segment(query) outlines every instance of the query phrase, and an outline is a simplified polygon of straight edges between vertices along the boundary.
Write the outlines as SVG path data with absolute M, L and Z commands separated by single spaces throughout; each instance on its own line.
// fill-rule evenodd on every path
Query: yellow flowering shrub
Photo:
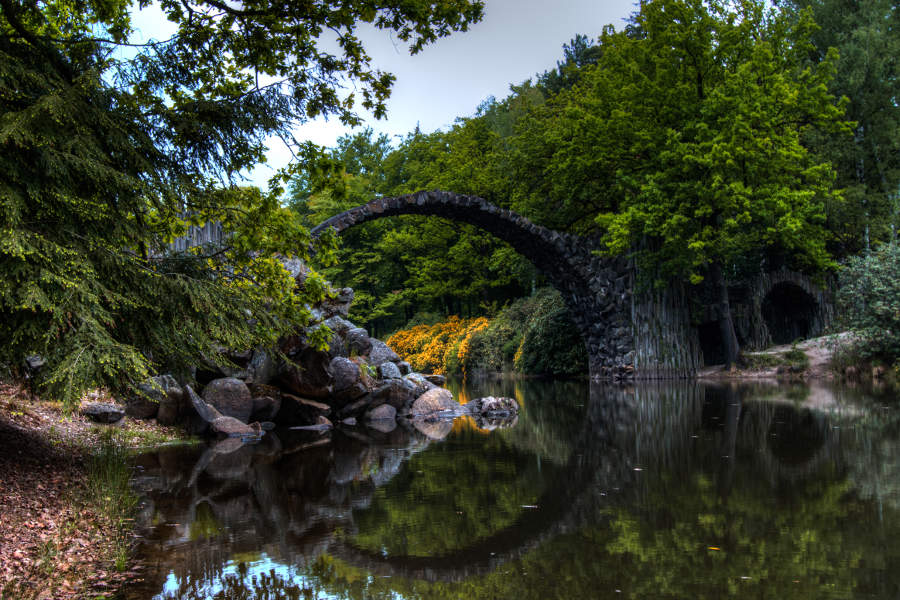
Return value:
M 464 369 L 471 346 L 472 336 L 488 327 L 489 321 L 483 317 L 463 319 L 457 316 L 451 316 L 446 321 L 433 325 L 418 325 L 408 329 L 398 331 L 387 339 L 386 343 L 410 364 L 415 371 L 445 374 Z

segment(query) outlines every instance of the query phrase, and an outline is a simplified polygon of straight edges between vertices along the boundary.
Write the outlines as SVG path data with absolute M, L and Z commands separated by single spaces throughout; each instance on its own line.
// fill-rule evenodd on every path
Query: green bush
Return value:
M 551 288 L 541 288 L 534 295 L 517 301 L 499 313 L 491 322 L 489 327 L 475 335 L 472 341 L 467 370 L 514 370 L 527 374 L 559 375 L 568 376 L 587 372 L 587 355 L 585 346 L 579 332 L 569 316 L 568 311 L 559 292 Z
M 571 319 L 559 293 L 555 292 L 541 299 L 533 317 L 528 324 L 516 355 L 515 366 L 517 371 L 530 374 L 565 375 L 575 375 L 587 372 L 588 366 L 586 347 L 577 328 Z
M 900 247 L 896 244 L 889 244 L 868 255 L 852 258 L 840 274 L 840 286 L 837 299 L 844 326 L 856 332 L 857 339 L 854 343 L 854 350 L 864 359 L 881 359 L 890 364 L 900 358 Z

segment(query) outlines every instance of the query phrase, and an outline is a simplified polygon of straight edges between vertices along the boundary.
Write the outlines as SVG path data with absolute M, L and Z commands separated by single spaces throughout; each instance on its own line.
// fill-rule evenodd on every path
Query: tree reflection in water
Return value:
M 678 598 L 831 598 L 896 597 L 900 591 L 897 468 L 898 421 L 891 411 L 873 410 L 845 389 L 762 386 L 651 385 L 625 388 L 519 381 L 480 382 L 476 395 L 517 395 L 525 408 L 516 426 L 487 433 L 460 424 L 441 442 L 400 427 L 387 436 L 355 430 L 335 433 L 327 444 L 307 435 L 280 433 L 257 447 L 167 449 L 141 458 L 147 540 L 141 551 L 150 566 L 146 584 L 129 590 L 129 598 L 559 598 L 587 597 Z

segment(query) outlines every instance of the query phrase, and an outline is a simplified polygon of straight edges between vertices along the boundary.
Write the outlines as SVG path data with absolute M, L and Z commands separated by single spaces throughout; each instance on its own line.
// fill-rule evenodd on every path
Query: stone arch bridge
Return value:
M 311 233 L 316 238 L 329 229 L 339 234 L 351 227 L 377 219 L 401 215 L 432 215 L 477 226 L 506 242 L 536 266 L 561 293 L 573 320 L 583 335 L 588 351 L 591 376 L 598 379 L 646 379 L 684 377 L 693 375 L 702 363 L 697 334 L 691 326 L 685 295 L 676 289 L 638 294 L 634 292 L 634 268 L 626 259 L 603 257 L 594 252 L 599 246 L 596 240 L 555 231 L 532 223 L 524 217 L 476 197 L 435 190 L 396 197 L 380 198 L 332 217 L 314 228 Z

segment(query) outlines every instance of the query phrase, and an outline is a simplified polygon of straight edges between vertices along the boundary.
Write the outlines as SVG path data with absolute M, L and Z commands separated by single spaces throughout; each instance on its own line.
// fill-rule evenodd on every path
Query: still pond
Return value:
M 615 387 L 577 382 L 494 379 L 447 384 L 461 401 L 488 395 L 515 396 L 523 408 L 516 420 L 478 423 L 470 418 L 387 431 L 345 426 L 323 436 L 312 432 L 276 431 L 252 447 L 229 443 L 164 447 L 137 457 L 135 484 L 142 495 L 138 557 L 145 565 L 144 579 L 127 589 L 127 599 L 417 599 L 730 598 L 900 598 L 900 411 L 892 398 L 826 384 L 801 385 L 688 383 Z

